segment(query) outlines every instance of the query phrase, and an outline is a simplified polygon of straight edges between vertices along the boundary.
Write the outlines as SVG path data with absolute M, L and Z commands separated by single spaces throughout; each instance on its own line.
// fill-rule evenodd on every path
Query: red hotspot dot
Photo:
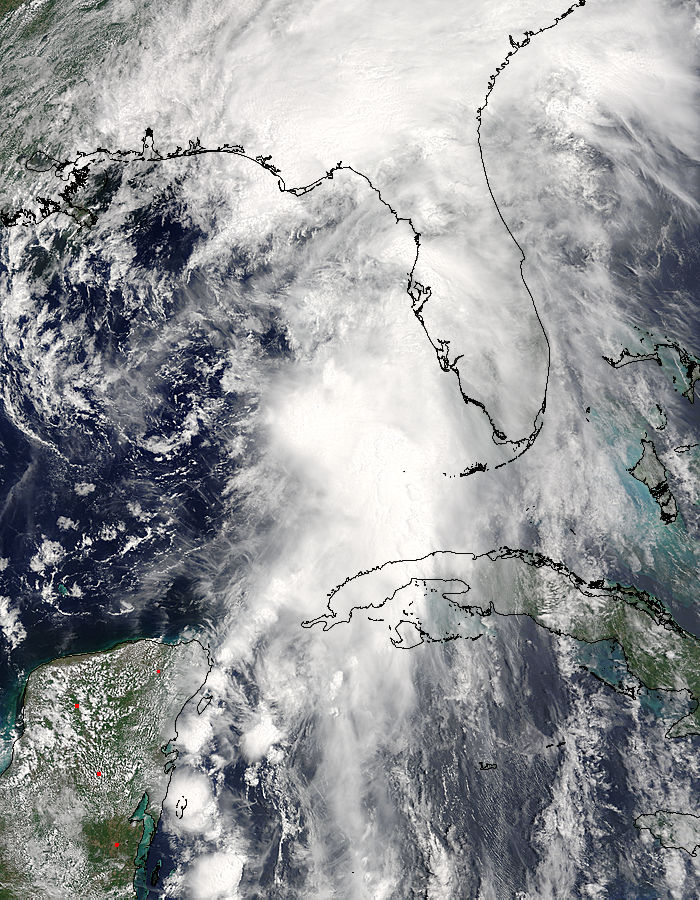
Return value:
M 114 846 L 117 847 L 119 847 L 119 842 L 115 842 Z
M 97 776 L 101 776 L 102 774 L 102 772 L 101 771 L 97 771 L 96 774 Z
M 76 709 L 79 708 L 79 703 L 75 703 L 75 707 Z
M 161 672 L 160 668 L 159 670 L 158 668 L 156 671 L 157 674 L 160 674 Z

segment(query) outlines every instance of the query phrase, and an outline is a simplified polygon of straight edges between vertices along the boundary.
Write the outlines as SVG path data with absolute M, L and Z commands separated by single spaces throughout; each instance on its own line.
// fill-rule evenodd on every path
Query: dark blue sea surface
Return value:
M 148 201 L 122 218 L 114 239 L 131 253 L 130 278 L 115 279 L 100 231 L 65 232 L 59 216 L 49 240 L 28 240 L 19 264 L 0 251 L 0 285 L 26 276 L 31 298 L 27 312 L 0 326 L 0 372 L 5 392 L 0 407 L 0 557 L 7 561 L 0 574 L 0 595 L 8 597 L 29 637 L 0 653 L 0 695 L 4 720 L 11 729 L 27 674 L 40 663 L 65 654 L 99 650 L 125 639 L 148 637 L 175 639 L 187 629 L 196 629 L 217 613 L 219 602 L 210 571 L 202 582 L 205 551 L 224 534 L 229 547 L 265 525 L 247 510 L 237 515 L 240 499 L 226 488 L 238 469 L 252 464 L 258 454 L 255 429 L 249 424 L 257 406 L 256 391 L 221 388 L 232 349 L 245 340 L 254 364 L 273 365 L 291 355 L 282 321 L 255 294 L 258 278 L 269 278 L 270 261 L 253 260 L 241 247 L 215 271 L 186 266 L 204 233 L 189 221 L 179 200 L 177 179 L 166 190 L 145 192 Z M 99 199 L 104 211 L 119 186 L 121 175 L 108 170 Z M 228 448 L 237 435 L 245 439 L 234 460 Z M 53 369 L 41 366 L 53 352 L 57 361 Z M 225 305 L 221 301 L 221 285 L 229 288 Z M 260 331 L 252 329 L 250 316 L 256 316 Z
M 611 374 L 633 393 L 636 378 L 659 403 L 668 422 L 663 428 L 650 429 L 647 436 L 653 440 L 659 458 L 666 463 L 669 487 L 678 505 L 678 518 L 670 525 L 659 525 L 660 533 L 650 545 L 651 554 L 643 552 L 650 535 L 640 533 L 640 558 L 645 559 L 641 571 L 631 569 L 623 554 L 614 555 L 607 576 L 647 590 L 664 602 L 680 624 L 695 635 L 700 635 L 700 606 L 697 601 L 700 530 L 700 515 L 693 497 L 668 469 L 668 460 L 673 461 L 676 446 L 690 437 L 690 442 L 700 442 L 700 401 L 696 385 L 696 400 L 692 403 L 682 393 L 687 386 L 678 370 L 683 368 L 676 351 L 663 348 L 659 351 L 665 365 L 659 366 L 654 362 L 635 362 Z M 656 192 L 655 216 L 647 221 L 640 215 L 644 251 L 631 240 L 618 247 L 613 263 L 613 274 L 625 297 L 629 299 L 628 316 L 643 341 L 628 346 L 631 353 L 652 352 L 655 343 L 675 342 L 692 357 L 700 358 L 700 321 L 697 315 L 700 279 L 700 221 L 682 218 L 676 200 L 652 184 L 648 189 Z M 689 183 L 697 183 L 699 173 L 696 164 L 679 159 L 679 172 L 686 171 Z M 643 497 L 655 518 L 654 500 L 647 492 Z M 637 448 L 642 434 L 628 436 Z M 697 458 L 698 448 L 689 451 L 691 460 Z M 638 490 L 638 485 L 630 483 L 630 491 Z M 695 465 L 696 477 L 700 477 L 700 466 Z
M 666 777 L 690 777 L 696 783 L 691 759 L 678 766 L 669 757 L 664 734 L 669 722 L 660 718 L 660 709 L 638 708 L 630 697 L 607 687 L 581 667 L 571 678 L 561 676 L 560 656 L 579 647 L 581 663 L 609 675 L 610 642 L 591 645 L 557 638 L 525 616 L 497 617 L 489 634 L 478 641 L 428 645 L 407 652 L 420 655 L 414 674 L 418 704 L 398 748 L 389 737 L 365 783 L 360 779 L 356 788 L 378 834 L 386 835 L 386 852 L 399 857 L 405 874 L 397 898 L 427 897 L 437 865 L 429 849 L 432 839 L 451 861 L 463 897 L 516 895 L 525 890 L 550 846 L 542 816 L 562 799 L 565 821 L 573 808 L 583 827 L 573 835 L 571 849 L 561 840 L 562 870 L 566 870 L 570 854 L 575 854 L 573 896 L 584 896 L 589 884 L 614 884 L 613 896 L 622 900 L 671 896 L 658 888 L 666 882 L 664 863 L 653 845 L 642 844 L 633 819 L 642 812 L 645 786 L 663 769 Z M 256 767 L 257 784 L 246 780 L 247 761 L 233 757 L 218 791 L 219 807 L 246 838 L 247 857 L 239 890 L 243 896 L 285 899 L 309 896 L 310 829 L 325 828 L 322 867 L 329 884 L 343 896 L 352 877 L 363 877 L 347 868 L 354 848 L 325 802 L 317 721 L 311 717 L 291 736 L 283 767 L 263 761 Z M 163 881 L 182 858 L 180 839 L 159 828 L 152 843 L 148 871 L 151 896 L 163 896 Z M 239 733 L 215 736 L 208 751 L 219 759 L 237 744 Z M 255 686 L 244 673 L 233 673 L 240 687 L 255 701 Z M 470 690 L 454 691 L 464 668 Z M 644 750 L 630 753 L 639 742 L 629 736 L 638 734 Z M 152 885 L 149 878 L 157 870 L 159 883 Z M 554 873 L 561 863 L 553 858 Z

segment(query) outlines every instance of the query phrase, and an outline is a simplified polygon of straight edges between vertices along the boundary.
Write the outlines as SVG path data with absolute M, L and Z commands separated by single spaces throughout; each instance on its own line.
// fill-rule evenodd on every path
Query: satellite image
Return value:
M 0 0 L 0 900 L 690 900 L 700 897 L 700 239 L 700 13 L 692 0 L 429 0 L 296 0 Z

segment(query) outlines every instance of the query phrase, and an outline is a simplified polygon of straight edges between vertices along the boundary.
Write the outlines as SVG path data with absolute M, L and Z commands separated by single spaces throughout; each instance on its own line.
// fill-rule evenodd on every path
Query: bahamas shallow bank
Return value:
M 8 213 L 57 194 L 56 166 L 23 167 L 39 151 L 56 160 L 75 160 L 77 152 L 137 150 L 147 127 L 163 155 L 198 139 L 207 148 L 236 143 L 279 168 L 286 186 L 309 185 L 341 162 L 362 173 L 422 237 L 416 278 L 432 292 L 424 308 L 427 331 L 450 343 L 444 372 L 405 291 L 416 248 L 410 227 L 400 227 L 367 183 L 343 171 L 302 197 L 282 193 L 270 172 L 228 155 L 105 163 L 84 187 L 96 219 L 89 229 L 62 215 L 3 230 L 0 253 L 2 402 L 3 684 L 14 685 L 52 646 L 63 653 L 127 636 L 197 635 L 212 647 L 211 702 L 180 722 L 181 755 L 148 860 L 148 881 L 160 860 L 155 895 L 183 898 L 252 897 L 685 897 L 697 890 L 697 859 L 654 838 L 666 827 L 655 811 L 691 812 L 698 779 L 696 737 L 667 740 L 668 728 L 689 712 L 689 700 L 633 685 L 618 648 L 552 635 L 532 622 L 507 619 L 476 641 L 430 642 L 405 654 L 362 617 L 326 632 L 300 625 L 325 613 L 328 592 L 358 571 L 444 549 L 481 554 L 504 545 L 544 554 L 582 577 L 644 590 L 696 635 L 698 454 L 698 420 L 673 366 L 646 360 L 616 368 L 607 361 L 673 341 L 695 358 L 700 348 L 695 326 L 697 102 L 692 9 L 683 3 L 590 1 L 544 32 L 569 7 L 553 3 L 404 4 L 167 3 L 33 3 L 1 19 L 0 207 Z M 632 476 L 644 439 L 652 441 L 678 512 L 666 523 L 649 485 Z M 505 454 L 481 409 L 462 396 L 479 397 L 506 435 L 528 435 L 540 409 L 548 373 L 547 403 L 538 437 L 518 460 L 497 470 Z M 480 153 L 476 116 L 499 65 L 522 44 L 499 74 L 482 115 Z M 489 470 L 459 475 L 484 460 Z

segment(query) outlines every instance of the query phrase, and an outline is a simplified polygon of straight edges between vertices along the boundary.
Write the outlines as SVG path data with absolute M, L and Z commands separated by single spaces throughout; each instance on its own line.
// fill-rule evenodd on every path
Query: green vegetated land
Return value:
M 331 592 L 328 613 L 304 625 L 322 624 L 325 630 L 350 620 L 355 613 L 364 612 L 387 629 L 391 640 L 397 648 L 408 649 L 426 642 L 479 637 L 489 616 L 527 616 L 553 633 L 588 642 L 614 641 L 621 646 L 629 673 L 651 690 L 686 691 L 694 707 L 668 730 L 669 738 L 700 733 L 700 641 L 682 628 L 656 598 L 635 588 L 599 581 L 587 582 L 562 565 L 538 554 L 505 548 L 479 556 L 467 553 L 435 552 L 421 559 L 389 562 L 351 578 Z
M 12 12 L 13 9 L 17 9 L 18 6 L 21 6 L 24 0 L 0 0 L 0 17 L 5 15 L 5 13 Z
M 175 758 L 164 753 L 175 734 L 175 723 L 180 710 L 205 682 L 210 665 L 206 650 L 196 641 L 172 645 L 146 640 L 121 645 L 106 652 L 66 657 L 41 666 L 30 675 L 24 697 L 23 733 L 15 745 L 12 761 L 0 778 L 0 899 L 27 898 L 133 898 L 137 867 L 145 865 L 142 842 L 145 830 L 157 822 Z
M 614 368 L 618 369 L 638 362 L 653 361 L 670 373 L 673 385 L 691 404 L 695 401 L 695 385 L 700 379 L 700 360 L 677 342 L 668 338 L 656 339 L 651 332 L 639 330 L 639 339 L 644 349 L 642 353 L 633 353 L 626 346 L 616 358 L 603 355 L 603 359 Z
M 697 849 L 700 845 L 700 817 L 687 813 L 669 810 L 658 810 L 653 813 L 638 816 L 635 820 L 635 825 L 641 830 L 649 830 L 664 848 L 683 850 L 693 856 L 697 855 Z
M 666 471 L 658 456 L 653 442 L 647 439 L 642 439 L 642 456 L 632 468 L 628 469 L 629 473 L 648 488 L 650 494 L 660 508 L 661 520 L 666 524 L 673 522 L 677 517 L 677 506 L 668 484 Z
M 0 18 L 12 11 L 21 5 L 26 1 L 24 0 L 0 0 Z

